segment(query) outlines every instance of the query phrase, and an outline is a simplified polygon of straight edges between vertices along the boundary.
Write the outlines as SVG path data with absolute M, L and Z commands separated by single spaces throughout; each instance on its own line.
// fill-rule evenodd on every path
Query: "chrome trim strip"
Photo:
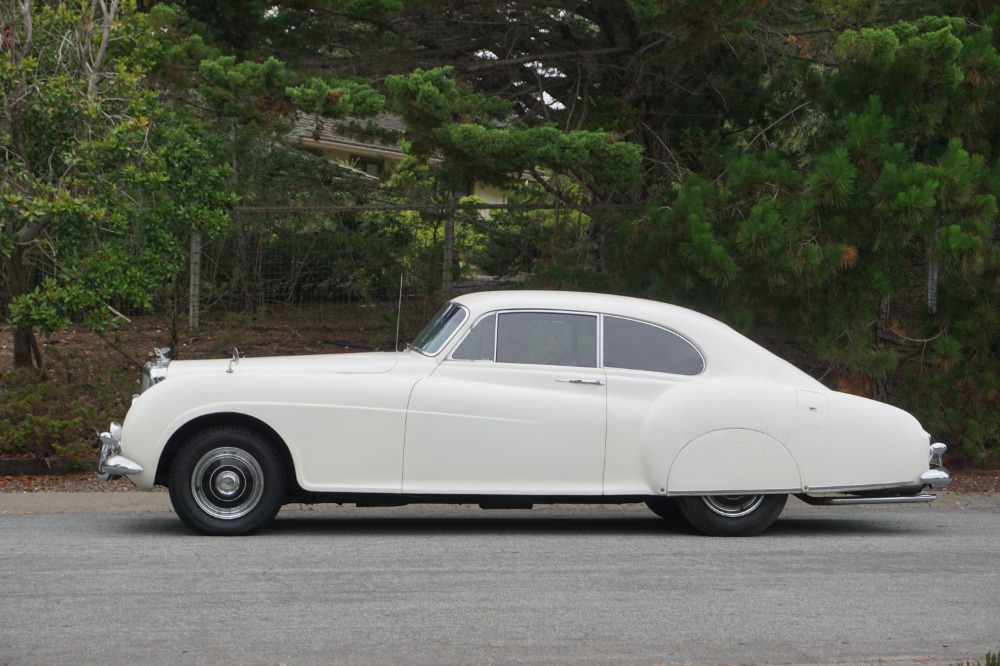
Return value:
M 803 492 L 801 488 L 780 488 L 758 489 L 722 490 L 700 491 L 668 491 L 662 495 L 675 497 L 678 496 L 698 496 L 721 495 L 771 494 L 795 494 Z
M 912 496 L 890 497 L 824 497 L 802 496 L 800 498 L 807 503 L 811 505 L 850 505 L 873 504 L 897 504 L 928 503 L 936 499 L 936 495 L 926 494 Z
M 839 486 L 808 486 L 803 489 L 804 492 L 811 493 L 832 493 L 837 492 L 850 493 L 910 487 L 917 487 L 919 482 L 911 479 L 908 480 L 876 484 L 866 484 Z

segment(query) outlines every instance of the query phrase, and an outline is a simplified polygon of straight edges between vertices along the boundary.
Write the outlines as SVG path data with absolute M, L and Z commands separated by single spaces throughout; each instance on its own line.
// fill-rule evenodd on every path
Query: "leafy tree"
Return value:
M 544 212 L 498 214 L 472 253 L 483 263 L 518 271 L 527 265 L 547 284 L 643 293 L 696 306 L 749 330 L 755 323 L 796 339 L 817 373 L 848 388 L 912 407 L 940 434 L 989 450 L 1000 435 L 1000 423 L 988 407 L 996 396 L 1000 331 L 994 317 L 999 281 L 996 217 L 999 59 L 989 3 L 848 1 L 805 3 L 627 0 L 572 2 L 382 0 L 240 3 L 249 14 L 229 24 L 224 7 L 188 8 L 215 42 L 256 63 L 276 56 L 307 77 L 356 77 L 387 94 L 390 106 L 407 120 L 407 149 L 437 173 L 436 182 L 506 179 L 519 172 L 537 188 L 526 201 L 587 207 L 571 243 L 553 242 L 564 218 Z M 644 214 L 608 210 L 620 205 L 646 205 Z M 323 87 L 299 100 L 327 100 Z
M 252 16 L 230 24 L 223 11 L 188 3 L 188 12 L 205 22 L 205 31 L 251 58 L 275 56 L 303 71 L 346 72 L 388 85 L 397 101 L 395 109 L 407 115 L 414 150 L 422 155 L 438 149 L 481 169 L 498 157 L 495 172 L 530 161 L 527 150 L 571 153 L 567 140 L 580 149 L 584 133 L 572 140 L 565 135 L 577 130 L 643 147 L 642 179 L 620 180 L 626 168 L 609 155 L 602 174 L 567 172 L 564 176 L 579 176 L 589 197 L 600 203 L 636 203 L 678 176 L 681 169 L 705 159 L 714 135 L 730 135 L 768 112 L 769 86 L 761 75 L 766 56 L 749 36 L 767 3 L 757 0 L 734 2 L 703 0 L 667 3 L 650 0 L 571 2 L 502 2 L 363 0 L 348 2 L 316 0 L 305 2 L 243 3 Z M 486 148 L 490 159 L 475 160 L 479 148 Z M 241 35 L 235 35 L 230 25 L 240 25 Z
M 0 98 L 3 103 L 0 217 L 3 227 L 0 242 L 9 292 L 10 324 L 14 331 L 14 365 L 23 366 L 43 362 L 32 333 L 36 326 L 50 332 L 81 316 L 94 329 L 109 326 L 120 303 L 148 308 L 157 289 L 172 278 L 186 259 L 186 241 L 192 230 L 217 231 L 224 226 L 234 199 L 230 189 L 231 170 L 221 157 L 220 142 L 183 110 L 161 104 L 156 91 L 149 87 L 146 75 L 161 46 L 147 16 L 136 12 L 133 3 L 112 0 L 83 3 L 36 4 L 25 0 L 1 6 L 3 48 L 0 57 Z M 32 274 L 39 269 L 46 274 L 39 283 Z
M 628 287 L 712 310 L 746 328 L 755 317 L 794 334 L 839 376 L 844 388 L 899 402 L 917 410 L 935 432 L 963 443 L 996 441 L 1000 423 L 988 406 L 998 383 L 996 303 L 1000 249 L 995 228 L 997 185 L 994 92 L 1000 81 L 1000 64 L 991 26 L 972 29 L 962 20 L 929 17 L 843 33 L 834 46 L 840 67 L 803 70 L 800 87 L 809 105 L 807 143 L 792 131 L 775 132 L 772 151 L 733 150 L 723 173 L 688 174 L 669 194 L 651 205 L 643 222 L 619 234 L 618 254 L 641 258 L 619 267 Z M 907 393 L 893 397 L 890 379 L 902 378 Z

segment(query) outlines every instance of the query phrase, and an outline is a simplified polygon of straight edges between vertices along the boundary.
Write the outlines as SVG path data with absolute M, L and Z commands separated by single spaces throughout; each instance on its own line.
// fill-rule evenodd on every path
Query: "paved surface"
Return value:
M 561 507 L 489 512 L 470 507 L 412 507 L 380 509 L 286 507 L 269 531 L 246 539 L 193 537 L 172 513 L 165 493 L 0 494 L 0 664 L 131 663 L 258 664 L 496 664 L 519 663 L 604 664 L 960 664 L 1000 649 L 1000 497 L 944 495 L 931 506 L 816 508 L 792 500 L 779 522 L 763 537 L 713 540 L 673 528 L 641 507 Z

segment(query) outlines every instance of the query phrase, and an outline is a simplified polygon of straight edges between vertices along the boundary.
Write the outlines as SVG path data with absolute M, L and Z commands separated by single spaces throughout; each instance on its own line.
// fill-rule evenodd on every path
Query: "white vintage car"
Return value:
M 270 522 L 284 502 L 326 502 L 391 505 L 425 502 L 476 503 L 485 508 L 528 508 L 536 503 L 644 503 L 664 518 L 678 518 L 709 535 L 754 535 L 774 523 L 790 494 L 816 504 L 927 502 L 935 497 L 922 491 L 947 485 L 951 478 L 941 461 L 946 445 L 934 443 L 913 416 L 888 405 L 832 390 L 714 319 L 676 306 L 626 297 L 570 292 L 506 291 L 463 295 L 446 304 L 405 351 L 272 358 L 169 362 L 165 357 L 145 367 L 143 385 L 124 422 L 104 434 L 98 472 L 107 478 L 125 475 L 141 489 L 166 484 L 177 515 L 192 529 L 203 534 L 234 535 L 255 532 Z

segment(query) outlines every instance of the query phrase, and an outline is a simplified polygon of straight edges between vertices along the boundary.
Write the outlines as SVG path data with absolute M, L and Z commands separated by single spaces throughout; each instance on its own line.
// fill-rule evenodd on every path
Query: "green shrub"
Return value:
M 987 652 L 984 663 L 977 660 L 974 665 L 970 662 L 966 662 L 964 666 L 1000 666 L 1000 652 L 995 654 Z
M 49 366 L 44 370 L 24 368 L 0 373 L 0 456 L 65 459 L 76 465 L 83 467 L 95 458 L 98 445 L 97 428 L 106 426 L 113 419 L 121 419 L 125 414 L 128 396 L 134 391 L 136 373 L 130 369 L 107 364 L 97 367 L 81 354 L 63 354 L 47 349 Z

